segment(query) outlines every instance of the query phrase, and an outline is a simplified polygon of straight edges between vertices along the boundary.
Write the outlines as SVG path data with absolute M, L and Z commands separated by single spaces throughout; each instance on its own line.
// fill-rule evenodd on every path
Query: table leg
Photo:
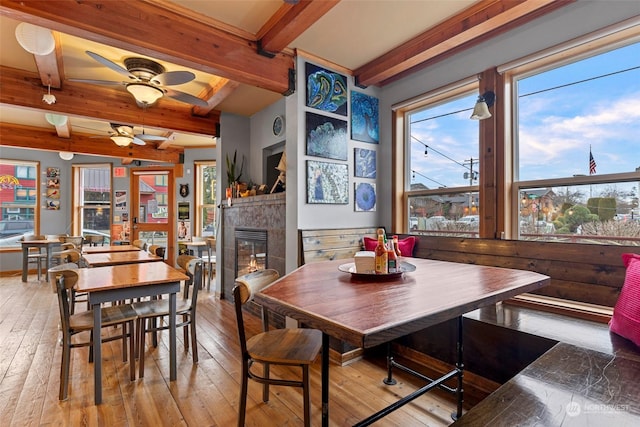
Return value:
M 321 374 L 322 390 L 322 427 L 329 427 L 329 335 L 323 332 L 322 337 L 322 370 Z
M 22 250 L 22 282 L 27 282 L 28 268 L 28 252 L 29 248 L 28 247 L 23 245 Z
M 170 337 L 170 381 L 175 381 L 177 377 L 176 358 L 176 353 L 177 349 L 176 344 L 176 293 L 172 292 L 169 296 L 169 309 L 170 313 L 169 317 Z
M 463 409 L 463 396 L 464 392 L 463 387 L 464 365 L 463 360 L 463 317 L 459 315 L 458 320 L 457 360 L 456 362 L 457 378 L 457 390 L 456 388 L 457 405 L 456 412 L 452 414 L 452 419 L 455 420 L 459 419 L 462 415 Z
M 102 359 L 101 354 L 101 307 L 99 303 L 92 305 L 94 320 L 94 325 L 92 333 L 93 335 L 94 384 L 94 395 L 95 404 L 98 405 L 102 403 L 102 368 L 101 363 Z M 133 361 L 129 362 L 133 364 Z

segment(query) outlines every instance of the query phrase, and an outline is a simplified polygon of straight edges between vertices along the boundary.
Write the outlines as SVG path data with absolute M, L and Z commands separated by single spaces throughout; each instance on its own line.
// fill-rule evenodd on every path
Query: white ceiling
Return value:
M 353 70 L 382 55 L 449 17 L 465 9 L 476 1 L 469 0 L 342 0 L 288 46 L 345 69 Z M 176 0 L 169 2 L 191 9 L 193 13 L 224 26 L 235 32 L 255 36 L 282 4 L 282 0 Z M 109 80 L 121 81 L 122 76 L 90 58 L 84 51 L 91 50 L 121 65 L 123 58 L 140 55 L 61 33 L 59 39 L 65 78 Z M 250 116 L 277 101 L 283 95 L 262 89 L 241 84 L 233 93 L 216 106 L 217 110 L 245 116 Z M 19 22 L 0 14 L 0 65 L 33 72 L 37 71 L 33 56 L 22 49 L 15 39 L 15 27 Z M 49 128 L 42 111 L 31 110 L 2 105 L 0 109 L 0 121 L 10 123 Z M 109 124 L 102 121 L 70 117 L 73 132 L 108 136 Z M 191 69 L 197 79 L 175 88 L 196 95 L 207 86 L 213 76 Z M 212 146 L 211 138 L 176 133 L 172 144 L 185 147 Z M 169 71 L 186 69 L 157 60 Z M 165 132 L 146 128 L 145 133 L 158 134 Z

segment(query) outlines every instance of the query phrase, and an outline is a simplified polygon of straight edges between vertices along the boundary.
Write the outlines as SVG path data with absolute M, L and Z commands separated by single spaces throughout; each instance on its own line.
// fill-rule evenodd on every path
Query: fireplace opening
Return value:
M 235 233 L 235 247 L 236 251 L 235 268 L 235 276 L 237 277 L 251 272 L 268 268 L 267 258 L 267 230 L 259 229 L 250 229 L 236 228 Z

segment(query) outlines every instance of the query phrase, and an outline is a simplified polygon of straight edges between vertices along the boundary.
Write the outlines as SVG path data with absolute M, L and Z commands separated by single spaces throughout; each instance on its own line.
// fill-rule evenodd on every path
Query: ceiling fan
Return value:
M 68 79 L 71 81 L 101 85 L 114 86 L 123 85 L 128 92 L 132 94 L 139 106 L 144 108 L 152 105 L 159 99 L 164 96 L 186 103 L 203 107 L 209 106 L 205 101 L 193 95 L 167 87 L 187 83 L 195 79 L 195 75 L 188 71 L 166 71 L 162 65 L 150 59 L 135 57 L 125 58 L 124 67 L 94 52 L 86 51 L 89 56 L 103 65 L 129 79 L 125 81 L 118 81 L 83 79 Z
M 124 147 L 128 146 L 132 143 L 138 145 L 146 145 L 146 141 L 165 141 L 169 139 L 167 137 L 155 135 L 145 134 L 143 128 L 142 133 L 136 133 L 133 126 L 123 124 L 109 123 L 111 130 L 108 130 L 109 138 L 118 145 Z M 105 138 L 105 136 L 97 136 L 97 135 L 90 138 Z M 83 126 L 75 126 L 79 127 L 83 128 Z

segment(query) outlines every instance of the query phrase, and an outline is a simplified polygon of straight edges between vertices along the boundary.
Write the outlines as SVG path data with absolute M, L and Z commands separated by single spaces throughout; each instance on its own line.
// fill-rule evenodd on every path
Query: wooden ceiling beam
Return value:
M 6 67 L 0 67 L 0 103 L 15 105 L 60 114 L 90 118 L 131 125 L 140 125 L 179 132 L 210 136 L 220 136 L 216 133 L 219 128 L 220 112 L 216 110 L 210 111 L 206 117 L 193 115 L 190 105 L 167 99 L 160 99 L 155 105 L 144 110 L 137 106 L 130 94 L 123 90 L 116 90 L 75 82 L 66 82 L 63 90 L 53 91 L 58 101 L 50 106 L 42 101 L 42 88 L 38 74 Z
M 283 94 L 290 92 L 289 69 L 295 68 L 293 56 L 287 53 L 278 53 L 273 59 L 257 54 L 257 42 L 222 30 L 195 18 L 188 13 L 180 13 L 180 8 L 174 5 L 167 7 L 161 2 L 154 1 L 48 0 L 41 1 L 3 0 L 0 13 L 20 21 L 29 22 L 72 35 L 194 69 Z
M 271 55 L 275 53 L 284 51 L 293 41 L 336 5 L 341 1 L 339 0 L 307 0 L 292 4 L 283 3 L 276 13 L 270 17 L 270 18 L 257 33 L 258 43 L 258 49 L 262 54 Z
M 59 138 L 50 130 L 34 127 L 8 124 L 0 122 L 0 146 L 60 152 L 65 151 L 80 154 L 111 157 L 158 162 L 178 164 L 183 149 L 172 149 L 158 150 L 149 145 L 141 146 L 132 144 L 128 147 L 119 147 L 105 136 L 104 140 L 93 138 L 89 135 L 75 133 L 69 138 Z
M 461 51 L 475 46 L 491 38 L 506 32 L 518 26 L 572 3 L 577 0 L 537 0 L 533 1 L 517 0 L 482 0 L 456 15 L 389 52 L 354 70 L 356 84 L 360 86 L 384 86 L 437 61 L 440 61 Z
M 239 87 L 241 83 L 217 76 L 209 82 L 209 87 L 204 89 L 197 97 L 204 100 L 209 104 L 207 108 L 196 106 L 193 107 L 193 113 L 196 115 L 206 115 Z

